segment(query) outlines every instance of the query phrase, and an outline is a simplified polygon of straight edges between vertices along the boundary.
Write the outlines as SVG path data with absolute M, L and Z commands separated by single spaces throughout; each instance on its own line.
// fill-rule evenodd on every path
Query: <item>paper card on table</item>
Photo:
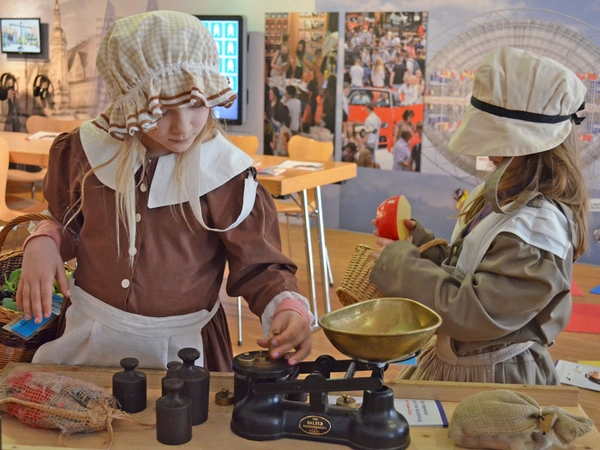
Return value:
M 256 171 L 262 175 L 270 175 L 275 176 L 279 175 L 284 172 L 285 172 L 285 168 L 280 167 L 280 165 L 274 165 L 276 166 L 271 166 L 262 168 L 258 167 Z
M 318 170 L 323 169 L 325 163 L 319 162 L 301 161 L 287 160 L 278 165 L 280 167 L 286 169 L 292 169 L 313 170 Z
M 556 369 L 561 383 L 595 391 L 600 391 L 600 368 L 594 366 L 581 364 L 563 360 L 558 360 L 556 363 Z
M 596 294 L 600 294 L 600 285 L 598 286 L 597 286 L 590 291 L 592 293 Z
M 401 413 L 407 420 L 410 426 L 439 426 L 448 427 L 448 421 L 444 410 L 440 401 L 434 400 L 404 399 L 394 399 L 394 405 L 397 411 Z
M 27 139 L 32 140 L 51 140 L 53 141 L 57 136 L 61 134 L 61 132 L 41 131 L 40 131 L 33 134 L 29 135 Z
M 436 400 L 406 399 L 394 399 L 394 406 L 397 411 L 404 416 L 410 426 L 437 427 L 448 427 L 448 420 L 446 414 L 440 401 Z M 329 395 L 328 398 L 329 403 L 335 405 L 339 396 Z M 362 397 L 358 396 L 350 396 L 356 400 L 357 405 L 362 404 Z

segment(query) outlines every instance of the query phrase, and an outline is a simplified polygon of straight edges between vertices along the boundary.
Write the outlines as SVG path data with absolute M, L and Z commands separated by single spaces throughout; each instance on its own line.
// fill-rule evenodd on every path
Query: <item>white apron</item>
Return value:
M 201 330 L 212 318 L 219 308 L 219 300 L 211 311 L 205 310 L 183 315 L 164 317 L 148 317 L 119 310 L 99 300 L 78 287 L 71 281 L 71 304 L 66 313 L 66 325 L 64 333 L 60 338 L 42 345 L 34 355 L 32 363 L 85 365 L 119 367 L 121 358 L 132 357 L 138 359 L 140 368 L 165 369 L 168 362 L 180 360 L 177 354 L 180 349 L 190 347 L 198 349 L 201 355 L 196 364 L 203 365 L 203 346 Z

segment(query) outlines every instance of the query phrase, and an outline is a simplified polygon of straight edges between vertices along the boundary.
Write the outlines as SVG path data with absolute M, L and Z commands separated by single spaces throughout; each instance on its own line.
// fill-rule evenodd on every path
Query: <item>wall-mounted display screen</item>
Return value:
M 214 15 L 196 15 L 210 31 L 218 47 L 221 74 L 228 78 L 231 88 L 237 93 L 237 98 L 230 108 L 218 107 L 214 109 L 215 114 L 219 119 L 228 124 L 241 125 L 245 120 L 246 98 L 245 65 L 247 46 L 245 17 L 233 15 L 218 16 Z
M 41 25 L 39 18 L 0 18 L 0 27 L 2 35 L 1 44 L 1 52 L 11 54 L 38 54 L 42 53 Z

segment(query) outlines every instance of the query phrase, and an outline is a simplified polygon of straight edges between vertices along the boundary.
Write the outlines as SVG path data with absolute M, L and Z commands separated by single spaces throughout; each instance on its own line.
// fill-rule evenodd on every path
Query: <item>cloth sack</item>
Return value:
M 586 417 L 574 415 L 556 406 L 540 407 L 536 401 L 526 394 L 509 390 L 493 390 L 472 395 L 462 400 L 456 408 L 449 424 L 448 437 L 460 446 L 477 449 L 522 450 L 544 450 L 556 445 L 562 448 L 593 429 L 593 421 Z

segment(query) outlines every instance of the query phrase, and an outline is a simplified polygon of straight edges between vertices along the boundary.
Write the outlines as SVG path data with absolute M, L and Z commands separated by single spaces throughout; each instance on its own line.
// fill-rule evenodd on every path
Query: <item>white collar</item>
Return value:
M 201 196 L 217 188 L 244 171 L 253 164 L 253 159 L 218 133 L 214 138 L 188 151 L 201 151 L 198 172 L 198 181 L 199 195 Z M 159 157 L 149 193 L 148 208 L 153 208 L 173 205 L 189 201 L 185 189 L 180 193 L 175 181 L 175 174 L 176 158 L 175 153 Z M 85 121 L 80 128 L 81 143 L 92 168 L 103 164 L 117 154 L 121 143 L 99 128 L 92 124 L 92 121 Z M 95 172 L 96 177 L 106 186 L 114 190 L 116 189 L 116 183 L 117 159 Z M 137 164 L 134 170 L 138 170 L 141 164 Z

